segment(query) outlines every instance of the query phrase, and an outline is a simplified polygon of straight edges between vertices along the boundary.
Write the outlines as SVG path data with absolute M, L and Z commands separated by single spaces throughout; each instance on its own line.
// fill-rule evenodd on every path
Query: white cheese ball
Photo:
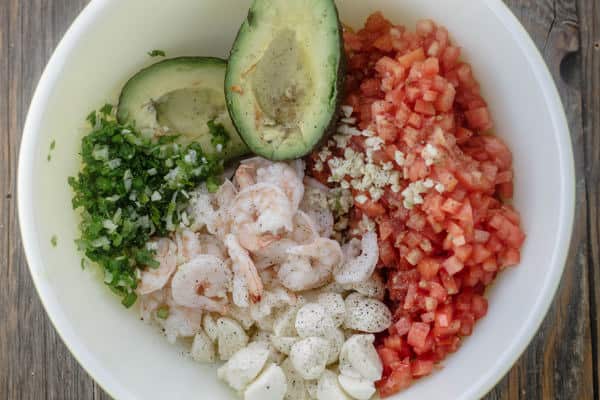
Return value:
M 336 328 L 342 325 L 344 321 L 346 312 L 345 307 L 345 303 L 343 297 L 337 293 L 330 292 L 328 293 L 321 293 L 318 297 L 317 302 L 324 308 L 326 312 L 332 319 Z
M 292 364 L 290 359 L 288 358 L 280 365 L 286 377 L 287 381 L 287 390 L 284 399 L 287 400 L 305 400 L 308 395 L 304 378 L 298 373 Z
M 270 350 L 267 344 L 263 342 L 255 342 L 242 349 L 237 352 L 222 366 L 217 370 L 217 376 L 228 384 L 234 389 L 239 391 L 245 388 L 250 382 L 256 378 L 264 366 L 270 354 Z
M 339 384 L 337 375 L 331 371 L 325 370 L 321 376 L 318 382 L 316 397 L 317 400 L 352 400 L 343 390 Z
M 359 400 L 368 400 L 372 397 L 376 390 L 375 386 L 373 381 L 365 380 L 367 379 L 349 377 L 344 375 L 339 375 L 338 381 L 343 390 L 347 393 L 353 398 Z
M 392 322 L 392 315 L 390 311 L 384 303 L 378 300 L 369 298 L 357 293 L 352 293 L 345 299 L 346 315 L 344 326 L 347 328 L 363 332 L 372 333 L 382 332 L 390 326 Z
M 223 317 L 216 321 L 217 332 L 218 350 L 219 356 L 221 360 L 226 361 L 238 351 L 246 346 L 249 340 L 248 336 L 239 323 L 232 319 Z
M 216 356 L 215 347 L 213 342 L 204 331 L 199 331 L 195 336 L 192 345 L 190 353 L 191 357 L 196 361 L 203 363 L 212 363 L 216 361 Z
M 327 364 L 328 365 L 332 364 L 338 361 L 339 356 L 342 347 L 346 339 L 343 331 L 339 328 L 334 331 L 335 332 L 329 340 L 330 346 L 329 350 L 329 354 Z
M 207 312 L 203 317 L 202 324 L 204 332 L 205 332 L 210 339 L 214 342 L 217 340 L 218 336 L 218 331 L 215 319 L 209 314 Z
M 300 340 L 302 340 L 298 337 L 276 336 L 272 335 L 271 338 L 271 342 L 274 348 L 278 351 L 286 355 L 289 355 L 294 344 Z
M 329 355 L 330 342 L 324 338 L 316 337 L 309 337 L 299 341 L 292 346 L 289 357 L 292 364 L 298 373 L 305 379 L 317 379 L 325 369 Z
M 244 400 L 283 400 L 287 389 L 287 379 L 282 369 L 273 363 L 262 372 L 258 378 L 247 387 L 244 393 Z
M 336 327 L 330 315 L 328 315 L 324 307 L 319 304 L 313 303 L 308 303 L 299 310 L 296 316 L 295 328 L 299 336 L 304 338 L 311 337 L 323 337 L 328 338 L 332 336 Z
M 373 382 L 381 379 L 383 368 L 381 361 L 373 343 L 375 339 L 374 335 L 354 335 L 347 340 L 342 347 L 339 359 L 339 369 L 341 374 L 349 377 L 368 380 Z

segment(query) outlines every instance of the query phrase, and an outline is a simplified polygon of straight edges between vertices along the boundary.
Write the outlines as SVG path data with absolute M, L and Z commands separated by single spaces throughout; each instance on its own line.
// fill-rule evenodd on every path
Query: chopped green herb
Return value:
M 136 301 L 137 299 L 137 294 L 136 296 L 135 292 L 129 292 L 122 300 L 122 304 L 127 308 L 131 307 Z
M 54 150 L 56 145 L 56 140 L 52 140 L 52 142 L 50 144 L 50 150 Z
M 208 124 L 209 131 L 211 135 L 211 144 L 216 147 L 219 145 L 224 148 L 230 140 L 230 137 L 223 124 L 215 123 L 215 119 L 208 121 L 207 126 Z
M 50 240 L 51 244 L 53 247 L 57 247 L 58 241 L 58 239 L 56 235 L 53 235 Z
M 148 55 L 152 57 L 165 57 L 166 55 L 166 53 L 162 50 L 153 50 L 149 52 L 148 51 Z
M 188 198 L 183 194 L 195 189 L 202 181 L 218 182 L 216 178 L 223 171 L 223 161 L 203 153 L 199 144 L 182 145 L 175 142 L 176 136 L 164 136 L 157 139 L 151 139 L 143 136 L 130 124 L 122 125 L 115 119 L 113 106 L 107 105 L 98 112 L 91 113 L 87 118 L 93 130 L 83 138 L 81 146 L 82 168 L 77 177 L 70 177 L 68 181 L 73 190 L 73 208 L 82 210 L 82 220 L 80 224 L 80 238 L 75 242 L 87 258 L 103 267 L 106 285 L 123 298 L 123 304 L 128 307 L 136 301 L 135 290 L 138 283 L 138 269 L 157 268 L 159 264 L 154 258 L 154 251 L 146 246 L 151 237 L 168 235 L 176 229 L 178 225 L 187 221 L 187 216 L 184 212 L 188 204 Z
M 169 315 L 169 310 L 168 306 L 162 306 L 157 309 L 156 316 L 160 319 L 167 319 Z
M 50 162 L 52 157 L 51 156 L 50 152 L 47 156 L 47 161 Z

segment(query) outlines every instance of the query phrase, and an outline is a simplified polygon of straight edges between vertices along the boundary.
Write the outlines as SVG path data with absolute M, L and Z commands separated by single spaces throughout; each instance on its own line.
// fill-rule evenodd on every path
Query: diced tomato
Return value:
M 352 107 L 357 129 L 372 131 L 385 142 L 381 149 L 368 149 L 366 136 L 354 135 L 349 139 L 348 147 L 366 156 L 372 163 L 390 168 L 401 176 L 397 185 L 386 187 L 379 201 L 356 202 L 349 215 L 349 232 L 362 228 L 363 215 L 370 217 L 377 225 L 380 270 L 387 289 L 386 300 L 392 312 L 394 322 L 387 331 L 377 337 L 377 349 L 383 364 L 383 378 L 376 384 L 382 397 L 388 396 L 410 385 L 413 380 L 431 373 L 437 364 L 460 347 L 463 337 L 471 334 L 477 321 L 486 315 L 489 306 L 484 291 L 502 269 L 519 264 L 524 237 L 519 212 L 501 201 L 512 198 L 515 189 L 512 154 L 507 145 L 496 135 L 482 134 L 494 125 L 489 109 L 470 65 L 460 59 L 461 48 L 451 42 L 448 30 L 428 20 L 420 21 L 415 32 L 391 24 L 379 12 L 369 18 L 364 28 L 355 33 L 348 28 L 343 34 L 348 63 L 345 104 Z M 410 183 L 434 181 L 420 194 L 424 202 L 405 208 L 406 190 Z M 306 164 L 314 177 L 326 185 L 331 185 L 329 168 L 315 170 L 319 156 L 313 153 Z M 426 145 L 435 146 L 438 155 L 432 164 L 424 154 Z M 333 147 L 331 157 L 339 157 L 345 150 Z M 368 196 L 368 190 L 352 192 Z M 347 183 L 356 177 L 347 176 Z
M 368 216 L 371 218 L 375 218 L 380 217 L 386 214 L 385 208 L 379 203 L 370 199 L 362 204 L 357 202 L 355 205 L 357 207 L 361 210 Z
M 417 359 L 411 362 L 411 372 L 413 377 L 420 377 L 428 375 L 432 372 L 434 365 L 434 361 L 430 360 Z
M 421 114 L 431 116 L 436 114 L 436 111 L 434 105 L 430 102 L 429 102 L 422 100 L 417 100 L 415 106 L 415 111 Z
M 465 112 L 465 115 L 467 122 L 472 129 L 483 131 L 489 130 L 492 126 L 492 122 L 490 117 L 488 107 L 482 107 L 480 108 L 473 109 Z
M 390 241 L 379 241 L 379 256 L 384 266 L 392 266 L 396 264 L 397 258 L 397 252 L 396 250 Z
M 402 56 L 397 58 L 398 62 L 403 66 L 407 68 L 411 67 L 415 62 L 424 61 L 425 59 L 425 53 L 423 49 L 424 48 L 419 48 Z
M 387 34 L 380 36 L 373 44 L 374 47 L 384 52 L 391 52 L 393 49 L 393 45 L 392 38 L 390 34 Z
M 379 395 L 384 398 L 392 395 L 410 386 L 412 382 L 412 377 L 410 363 L 408 361 L 404 362 L 396 363 L 395 367 L 387 378 L 385 378 L 378 382 Z
M 407 343 L 412 346 L 417 347 L 424 347 L 428 333 L 429 334 L 430 329 L 430 325 L 425 323 L 419 322 L 414 322 L 411 327 L 408 334 L 407 339 Z
M 454 275 L 459 272 L 463 270 L 464 266 L 463 262 L 457 257 L 455 256 L 451 256 L 444 261 L 442 265 L 447 272 L 451 275 Z
M 379 32 L 388 31 L 391 27 L 391 23 L 384 17 L 382 13 L 378 11 L 370 15 L 367 20 L 365 24 L 365 30 L 369 32 Z
M 434 258 L 427 257 L 421 260 L 418 264 L 417 268 L 423 279 L 430 280 L 434 278 L 439 270 L 441 266 L 440 261 Z

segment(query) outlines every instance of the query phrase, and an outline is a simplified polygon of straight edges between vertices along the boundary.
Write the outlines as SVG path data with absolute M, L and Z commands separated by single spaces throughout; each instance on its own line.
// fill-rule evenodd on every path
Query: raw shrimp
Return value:
M 253 255 L 254 262 L 257 269 L 262 270 L 283 263 L 287 257 L 288 253 L 287 253 L 290 248 L 296 246 L 298 243 L 291 239 L 282 238 L 281 240 L 275 241 L 264 247 L 254 252 Z
M 259 183 L 271 183 L 281 188 L 288 197 L 294 210 L 298 209 L 300 203 L 304 195 L 304 187 L 301 176 L 300 178 L 294 169 L 287 164 L 283 163 L 273 163 L 268 166 L 259 168 L 256 173 L 257 181 Z
M 335 281 L 341 284 L 356 284 L 368 280 L 375 270 L 379 257 L 379 249 L 377 241 L 377 235 L 372 232 L 368 232 L 363 235 L 361 242 L 354 240 L 344 246 L 344 262 L 338 269 L 334 271 Z
M 190 203 L 187 210 L 193 220 L 191 228 L 193 231 L 197 231 L 201 229 L 205 226 L 209 226 L 214 224 L 216 200 L 215 194 L 210 194 L 205 184 L 201 184 L 194 192 L 190 193 Z
M 213 312 L 223 313 L 226 311 L 227 293 L 231 285 L 232 276 L 230 271 L 226 266 L 223 260 L 217 257 L 209 255 L 198 255 L 189 262 L 181 266 L 175 274 L 171 283 L 172 295 L 176 304 L 191 308 L 197 308 Z
M 300 209 L 306 213 L 314 222 L 320 236 L 329 238 L 333 235 L 334 217 L 328 205 L 328 188 L 311 177 L 304 178 L 305 190 L 304 196 L 300 205 Z
M 314 242 L 320 236 L 316 225 L 313 220 L 309 215 L 302 211 L 297 211 L 293 219 L 293 229 L 289 236 L 294 242 L 301 244 L 306 244 Z
M 221 259 L 225 259 L 226 257 L 222 243 L 213 235 L 196 233 L 189 230 L 185 230 L 176 234 L 178 260 L 178 264 L 180 264 L 188 262 L 198 255 L 212 255 Z
M 236 236 L 231 234 L 226 237 L 225 242 L 229 255 L 233 263 L 234 280 L 233 283 L 233 293 L 234 303 L 241 307 L 246 307 L 249 305 L 246 299 L 248 299 L 254 303 L 260 301 L 263 293 L 263 283 L 249 254 L 241 245 Z
M 166 319 L 157 318 L 156 320 L 162 327 L 168 341 L 174 343 L 177 337 L 192 337 L 201 331 L 202 321 L 203 314 L 201 310 L 181 306 L 175 303 L 172 297 L 172 292 L 165 288 L 166 304 L 168 311 L 168 315 Z
M 201 330 L 202 317 L 203 315 L 201 310 L 184 307 L 177 304 L 173 301 L 170 288 L 165 288 L 140 297 L 140 313 L 143 320 L 147 322 L 155 322 L 161 326 L 169 342 L 174 343 L 177 337 L 189 337 L 193 336 Z M 167 311 L 167 316 L 159 317 L 155 314 L 159 309 L 163 309 Z
M 163 288 L 166 284 L 175 270 L 177 265 L 177 246 L 173 241 L 167 238 L 162 238 L 155 241 L 151 241 L 150 244 L 156 249 L 155 260 L 160 263 L 158 268 L 154 268 L 148 267 L 142 271 L 141 276 L 140 284 L 137 289 L 138 294 L 143 295 L 150 293 Z
M 290 200 L 294 209 L 298 208 L 304 194 L 304 186 L 302 182 L 304 174 L 304 163 L 300 160 L 295 161 L 288 164 L 281 162 L 274 163 L 259 157 L 255 157 L 242 162 L 235 175 L 235 181 L 239 188 L 243 189 L 257 183 L 271 183 L 281 188 L 286 194 Z
M 312 243 L 307 245 L 295 246 L 288 251 L 289 257 L 281 266 L 278 272 L 278 276 L 283 285 L 289 289 L 296 291 L 313 289 L 324 285 L 331 277 L 332 272 L 342 262 L 343 256 L 341 249 L 338 242 L 324 238 L 319 238 Z
M 260 157 L 254 157 L 248 159 L 242 160 L 234 175 L 234 182 L 237 187 L 241 190 L 249 186 L 253 185 L 257 183 L 256 173 L 259 168 L 267 166 L 272 163 L 267 160 Z
M 243 189 L 236 198 L 231 208 L 230 213 L 233 222 L 232 227 L 232 233 L 236 235 L 243 247 L 251 251 L 255 251 L 278 239 L 281 233 L 291 231 L 293 226 L 293 217 L 295 213 L 287 197 L 283 191 L 273 184 L 261 183 Z

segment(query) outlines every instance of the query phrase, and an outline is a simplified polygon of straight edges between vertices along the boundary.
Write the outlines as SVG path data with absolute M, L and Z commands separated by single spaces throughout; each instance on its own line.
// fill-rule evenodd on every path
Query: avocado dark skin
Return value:
M 334 111 L 318 142 L 310 148 L 307 147 L 303 152 L 296 154 L 296 157 L 272 157 L 273 160 L 282 161 L 290 159 L 301 158 L 310 154 L 316 149 L 327 143 L 328 139 L 335 133 L 341 110 L 342 103 L 345 97 L 345 85 L 346 63 L 347 61 L 344 48 L 343 33 L 343 27 L 340 20 L 337 8 L 333 5 L 338 28 L 339 58 L 335 83 L 332 87 L 330 98 L 335 97 Z M 226 77 L 225 86 L 227 108 L 234 125 L 240 134 L 241 138 L 251 150 L 253 146 L 242 133 L 242 128 L 234 114 L 235 114 L 232 97 L 228 94 L 235 91 L 232 87 L 228 87 L 228 80 Z M 245 23 L 241 27 L 236 36 L 235 43 L 240 39 L 241 35 L 245 34 L 244 27 L 246 25 L 254 27 L 259 23 L 255 12 L 252 7 L 248 12 Z M 234 45 L 229 53 L 230 60 L 236 56 L 236 46 Z

